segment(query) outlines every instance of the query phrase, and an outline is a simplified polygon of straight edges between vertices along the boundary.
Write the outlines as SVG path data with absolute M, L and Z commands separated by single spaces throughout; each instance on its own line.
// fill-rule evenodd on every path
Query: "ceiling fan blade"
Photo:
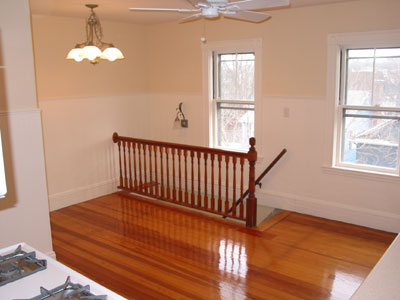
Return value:
M 198 4 L 206 4 L 206 1 L 196 0 L 187 0 L 188 2 L 192 4 L 192 6 L 197 7 L 198 7 Z
M 242 1 L 231 2 L 225 7 L 228 9 L 235 9 L 235 8 L 239 10 L 252 10 L 268 8 L 284 6 L 288 6 L 290 4 L 290 0 L 244 0 Z
M 202 10 L 200 9 L 182 9 L 164 8 L 129 8 L 129 10 L 134 11 L 158 11 L 175 12 L 187 13 L 192 12 L 198 12 Z
M 180 20 L 179 23 L 183 23 L 191 21 L 198 19 L 202 17 L 202 14 L 200 13 L 196 14 L 195 14 L 187 17 Z
M 269 14 L 259 12 L 247 11 L 237 11 L 233 13 L 229 12 L 223 13 L 224 17 L 235 19 L 238 19 L 253 22 L 261 22 L 271 17 Z

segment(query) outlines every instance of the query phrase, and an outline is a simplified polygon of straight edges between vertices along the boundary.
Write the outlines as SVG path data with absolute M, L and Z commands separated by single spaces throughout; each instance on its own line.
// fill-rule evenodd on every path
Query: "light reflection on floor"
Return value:
M 348 295 L 352 295 L 356 290 L 363 280 L 363 277 L 358 276 L 355 274 L 350 274 L 346 272 L 338 270 L 335 271 L 335 272 L 331 290 L 331 295 L 330 299 L 339 299 L 341 294 L 342 295 L 344 294 Z
M 223 277 L 227 277 L 230 279 L 229 282 L 221 281 L 219 284 L 220 299 L 224 299 L 241 300 L 247 299 L 246 292 L 243 288 L 245 285 L 248 269 L 246 248 L 239 243 L 235 243 L 231 240 L 227 240 L 221 239 L 219 245 L 219 264 L 218 266 L 220 271 L 223 272 Z M 235 279 L 237 284 L 233 285 L 231 279 Z
M 231 240 L 220 240 L 219 251 L 220 258 L 219 259 L 219 270 L 220 270 L 233 275 L 236 277 L 246 278 L 248 269 L 246 248 L 238 243 L 235 243 Z

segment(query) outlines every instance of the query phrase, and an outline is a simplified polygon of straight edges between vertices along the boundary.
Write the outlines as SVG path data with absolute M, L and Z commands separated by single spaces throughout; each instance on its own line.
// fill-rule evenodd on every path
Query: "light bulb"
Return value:
M 70 50 L 67 56 L 67 59 L 73 59 L 78 62 L 83 60 L 82 51 L 82 49 L 80 48 L 75 48 L 71 50 Z
M 98 47 L 91 45 L 87 46 L 85 46 L 82 51 L 83 57 L 86 58 L 91 61 L 92 60 L 93 60 L 101 55 L 101 51 Z
M 117 48 L 113 47 L 108 47 L 110 48 L 106 48 L 101 55 L 102 60 L 103 59 L 106 59 L 110 61 L 114 61 L 117 59 L 123 59 L 124 57 L 121 51 Z

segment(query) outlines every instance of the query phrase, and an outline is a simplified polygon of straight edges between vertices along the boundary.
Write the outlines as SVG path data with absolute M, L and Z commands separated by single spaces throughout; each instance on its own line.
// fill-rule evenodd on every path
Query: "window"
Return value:
M 259 40 L 250 40 L 248 41 L 240 41 L 213 43 L 207 47 L 208 80 L 207 78 L 208 86 L 208 118 L 209 145 L 213 147 L 239 151 L 247 151 L 249 147 L 249 138 L 257 136 L 255 122 L 257 118 L 254 110 L 259 108 L 257 100 L 259 96 L 259 60 L 258 49 L 261 45 Z
M 333 166 L 354 169 L 362 171 L 398 175 L 400 162 L 399 154 L 400 128 L 400 39 L 394 43 L 386 40 L 384 34 L 375 42 L 378 33 L 374 33 L 369 40 L 367 34 L 362 34 L 361 42 L 357 44 L 357 39 L 349 44 L 341 44 L 339 38 L 337 54 L 338 58 L 338 65 L 336 70 L 339 76 L 337 80 L 337 90 L 335 100 L 335 121 L 333 148 Z
M 213 82 L 213 100 L 216 112 L 216 119 L 214 131 L 215 139 L 215 146 L 219 148 L 237 149 L 241 149 L 245 150 L 248 146 L 249 138 L 254 136 L 254 73 L 255 53 L 223 53 L 213 52 L 214 75 Z
M 7 191 L 5 176 L 3 158 L 2 143 L 1 136 L 1 132 L 0 134 L 0 198 L 2 198 L 6 195 Z

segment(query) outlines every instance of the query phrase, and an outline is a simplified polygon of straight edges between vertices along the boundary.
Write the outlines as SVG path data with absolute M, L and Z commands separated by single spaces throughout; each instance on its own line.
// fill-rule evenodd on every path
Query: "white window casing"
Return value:
M 344 113 L 345 109 L 350 109 L 370 111 L 376 111 L 383 110 L 379 107 L 350 105 L 344 102 L 345 85 L 344 82 L 345 78 L 341 72 L 344 72 L 345 62 L 345 57 L 341 57 L 341 53 L 343 53 L 348 49 L 379 48 L 400 47 L 400 30 L 392 30 L 388 31 L 381 31 L 354 33 L 330 34 L 328 38 L 327 79 L 326 134 L 324 154 L 324 169 L 334 173 L 343 174 L 343 171 L 355 176 L 370 177 L 375 175 L 381 179 L 386 177 L 389 181 L 394 177 L 399 177 L 399 168 L 391 170 L 374 166 L 370 167 L 362 164 L 362 166 L 341 161 L 341 146 L 342 138 Z M 391 108 L 390 111 L 400 111 L 400 108 Z
M 248 40 L 216 41 L 207 42 L 202 48 L 203 56 L 203 87 L 204 107 L 204 121 L 205 119 L 204 134 L 205 138 L 204 145 L 211 147 L 215 147 L 215 134 L 213 134 L 214 128 L 215 130 L 216 107 L 213 102 L 213 82 L 214 78 L 213 69 L 213 57 L 214 53 L 240 53 L 251 52 L 255 54 L 254 87 L 254 109 L 255 113 L 254 118 L 255 130 L 255 135 L 257 142 L 257 149 L 260 150 L 262 143 L 261 139 L 262 135 L 262 99 L 261 80 L 262 60 L 262 39 L 250 39 Z
M 3 153 L 2 146 L 1 131 L 0 133 L 0 198 L 4 198 L 7 192 L 6 181 L 5 175 L 4 164 Z

